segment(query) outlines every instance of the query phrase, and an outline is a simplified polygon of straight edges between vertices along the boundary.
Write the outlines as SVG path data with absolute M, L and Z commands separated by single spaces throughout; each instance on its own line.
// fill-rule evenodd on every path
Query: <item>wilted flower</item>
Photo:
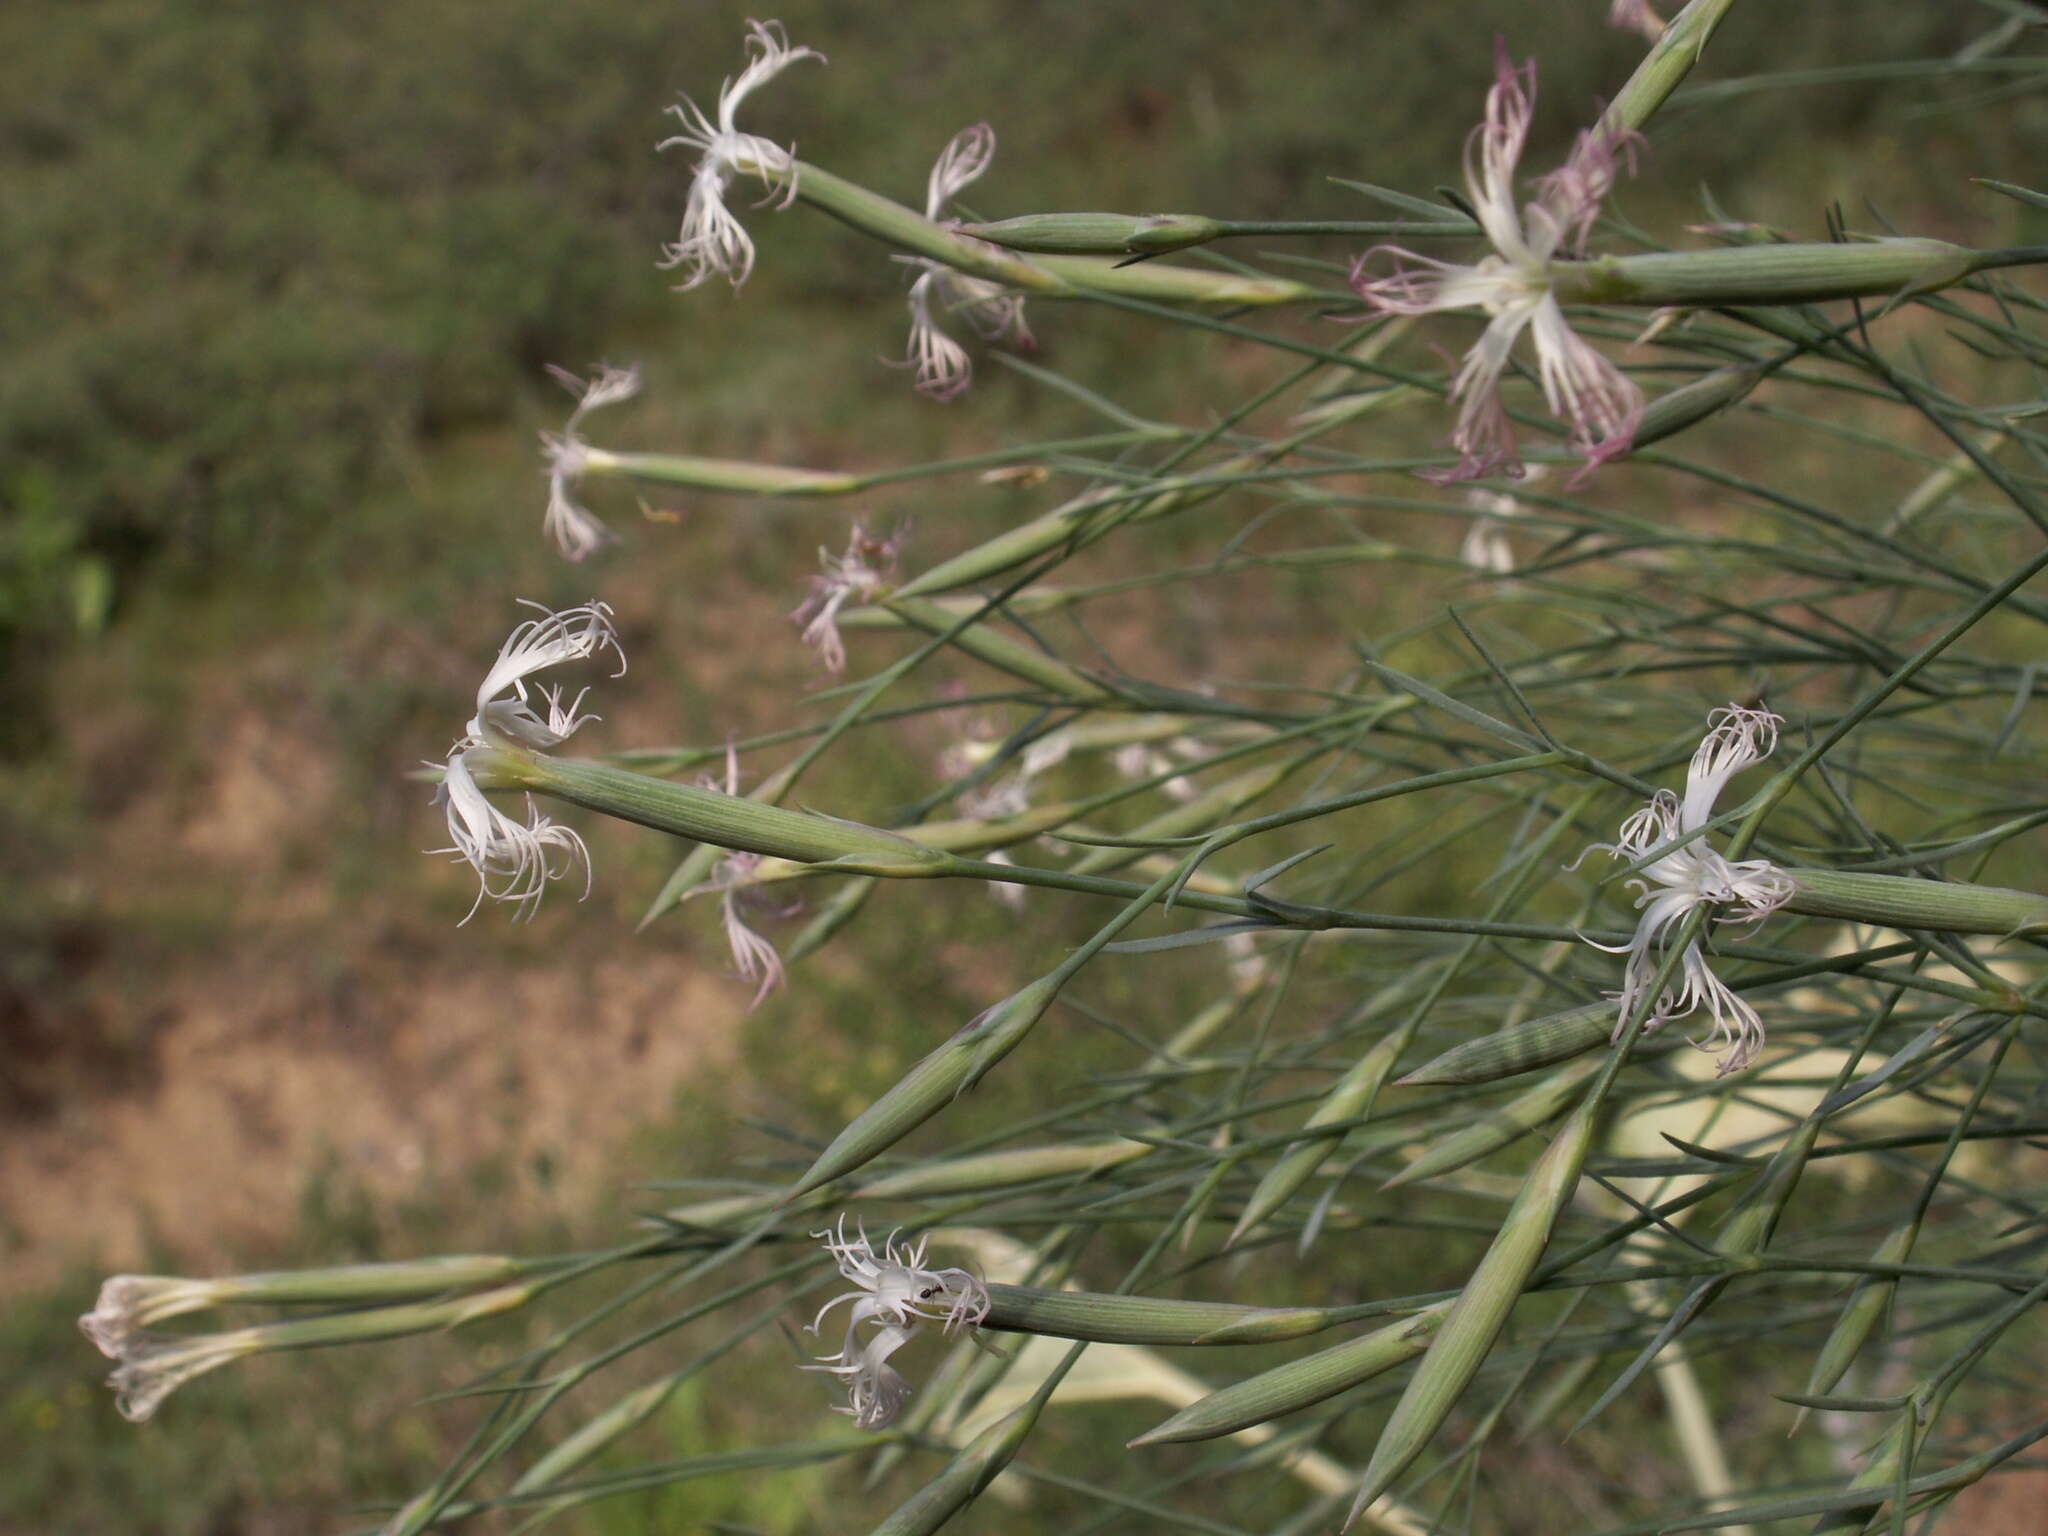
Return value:
M 549 475 L 549 499 L 543 528 L 568 560 L 581 561 L 611 540 L 612 534 L 585 508 L 573 498 L 572 489 L 587 468 L 593 451 L 576 430 L 586 413 L 633 397 L 642 386 L 638 368 L 619 369 L 603 364 L 588 382 L 552 365 L 548 371 L 579 398 L 561 434 L 540 434 Z
M 1460 558 L 1467 567 L 1482 575 L 1507 576 L 1514 570 L 1514 557 L 1503 528 L 1502 517 L 1514 513 L 1513 499 L 1498 493 L 1474 493 L 1492 503 L 1484 514 L 1471 523 L 1461 545 Z
M 1491 317 L 1485 332 L 1466 355 L 1453 381 L 1451 395 L 1461 409 L 1450 443 L 1460 453 L 1457 465 L 1430 477 L 1446 482 L 1522 472 L 1512 430 L 1499 387 L 1515 341 L 1526 329 L 1534 337 L 1540 383 L 1550 410 L 1570 423 L 1570 444 L 1590 470 L 1628 450 L 1644 407 L 1643 393 L 1622 371 L 1572 331 L 1551 288 L 1550 264 L 1563 247 L 1579 252 L 1621 165 L 1632 164 L 1636 136 L 1602 129 L 1582 131 L 1566 164 L 1539 182 L 1537 199 L 1517 209 L 1513 179 L 1531 126 L 1535 81 L 1534 60 L 1516 69 L 1498 44 L 1496 81 L 1488 93 L 1485 119 L 1466 142 L 1465 168 L 1468 196 L 1494 252 L 1474 265 L 1449 264 L 1391 246 L 1368 252 L 1353 268 L 1353 285 L 1372 307 L 1384 313 L 1411 315 L 1478 307 Z M 1395 259 L 1390 275 L 1369 279 L 1365 266 L 1382 249 Z
M 1022 885 L 999 881 L 992 881 L 985 886 L 990 896 L 1014 912 L 1023 912 L 1028 900 L 1027 893 Z M 1004 849 L 992 849 L 985 854 L 985 862 L 1010 868 L 1018 867 L 1014 858 Z
M 836 557 L 823 547 L 819 551 L 821 574 L 812 579 L 811 592 L 789 618 L 800 625 L 802 642 L 814 648 L 828 671 L 837 673 L 845 669 L 846 655 L 836 618 L 848 601 L 869 601 L 893 575 L 902 530 L 885 540 L 870 537 L 860 523 L 854 524 L 845 555 Z
M 880 1430 L 893 1422 L 914 1392 L 907 1379 L 887 1362 L 889 1357 L 915 1334 L 912 1327 L 886 1326 L 876 1331 L 866 1344 L 857 1346 L 850 1331 L 839 1353 L 819 1357 L 817 1363 L 802 1368 L 823 1371 L 839 1376 L 848 1392 L 848 1404 L 833 1411 L 849 1414 L 860 1429 Z
M 779 22 L 749 22 L 747 46 L 752 58 L 739 77 L 722 84 L 715 125 L 688 97 L 670 109 L 682 123 L 682 132 L 657 144 L 658 150 L 678 145 L 700 152 L 677 242 L 665 248 L 661 265 L 685 270 L 681 289 L 693 288 L 715 274 L 727 276 L 736 288 L 751 274 L 755 247 L 744 228 L 725 206 L 724 194 L 735 174 L 753 174 L 772 190 L 780 183 L 784 208 L 797 193 L 793 152 L 758 136 L 737 131 L 734 114 L 746 97 L 800 59 L 825 57 L 813 49 L 791 46 Z
M 119 1412 L 133 1423 L 148 1420 L 171 1392 L 191 1379 L 261 1350 L 264 1344 L 254 1329 L 226 1333 L 185 1335 L 134 1334 L 113 1355 L 121 1362 L 107 1380 L 116 1393 Z
M 1505 533 L 1506 522 L 1520 515 L 1520 504 L 1514 495 L 1475 487 L 1465 493 L 1466 504 L 1480 515 L 1471 521 L 1461 547 L 1460 558 L 1467 567 L 1482 575 L 1509 576 L 1514 570 L 1514 555 Z M 1543 475 L 1545 466 L 1538 465 L 1529 469 L 1524 478 L 1532 483 Z
M 1612 0 L 1607 20 L 1609 25 L 1618 29 L 1635 31 L 1653 43 L 1661 38 L 1666 25 L 1647 0 Z
M 973 367 L 966 351 L 939 326 L 935 310 L 958 311 L 984 340 L 1009 339 L 1025 349 L 1034 344 L 1023 318 L 1024 296 L 930 260 L 918 259 L 912 263 L 921 269 L 907 298 L 911 317 L 910 346 L 905 362 L 915 370 L 916 389 L 941 400 L 953 398 L 968 387 Z M 986 124 L 977 124 L 958 133 L 938 156 L 928 179 L 926 217 L 936 222 L 944 217 L 954 197 L 986 171 L 995 151 L 995 132 Z
M 94 1310 L 78 1318 L 80 1328 L 105 1356 L 120 1359 L 130 1342 L 142 1329 L 176 1316 L 214 1307 L 230 1288 L 217 1281 L 177 1277 L 122 1274 L 108 1278 L 101 1286 Z
M 1780 717 L 1766 710 L 1732 705 L 1712 715 L 1712 726 L 1692 758 L 1682 798 L 1665 789 L 1623 823 L 1618 843 L 1592 846 L 1638 867 L 1639 877 L 1631 879 L 1642 914 L 1632 940 L 1624 946 L 1595 946 L 1629 956 L 1618 1000 L 1623 1020 L 1641 1003 L 1658 967 L 1656 954 L 1671 931 L 1695 908 L 1708 903 L 1729 909 L 1717 921 L 1756 923 L 1782 906 L 1795 892 L 1791 878 L 1766 860 L 1728 861 L 1697 834 L 1712 818 L 1719 793 L 1736 774 L 1766 758 L 1775 747 Z M 1651 1029 L 1705 1007 L 1714 1019 L 1714 1030 L 1703 1048 L 1728 1047 L 1719 1069 L 1724 1076 L 1752 1062 L 1765 1038 L 1756 1010 L 1714 976 L 1697 941 L 1687 945 L 1676 985 L 1651 1002 L 1644 1028 Z
M 881 1429 L 893 1421 L 912 1392 L 907 1380 L 886 1362 L 927 1321 L 938 1321 L 945 1332 L 982 1323 L 989 1311 L 989 1299 L 983 1283 L 963 1269 L 930 1270 L 924 1267 L 926 1239 L 899 1247 L 892 1236 L 878 1256 L 862 1231 L 852 1240 L 845 1236 L 843 1215 L 836 1227 L 811 1234 L 822 1239 L 843 1276 L 858 1288 L 827 1301 L 807 1330 L 816 1334 L 828 1313 L 843 1303 L 852 1303 L 841 1349 L 804 1368 L 832 1373 L 846 1382 L 849 1400 L 844 1409 L 862 1429 Z M 864 1344 L 857 1337 L 863 1323 L 877 1325 Z
M 726 852 L 702 890 L 720 895 L 721 919 L 736 973 L 744 980 L 759 983 L 749 1007 L 756 1007 L 785 980 L 785 967 L 773 943 L 748 924 L 741 908 L 763 859 L 759 854 L 738 850 Z M 740 789 L 737 750 L 728 743 L 724 781 L 705 775 L 699 781 L 702 787 L 736 798 Z
M 445 763 L 437 801 L 445 806 L 453 846 L 437 851 L 454 853 L 478 872 L 481 891 L 465 922 L 485 899 L 514 902 L 517 916 L 532 916 L 547 883 L 582 865 L 588 890 L 590 869 L 587 850 L 578 834 L 536 811 L 529 796 L 527 821 L 521 822 L 498 810 L 475 780 L 469 758 L 476 749 L 498 747 L 545 751 L 554 748 L 596 716 L 579 712 L 584 692 L 565 704 L 559 687 L 541 688 L 529 695 L 526 680 L 535 673 L 569 661 L 590 660 L 608 648 L 620 658 L 619 676 L 626 668 L 608 605 L 596 602 L 554 612 L 529 601 L 542 615 L 515 628 L 477 692 L 476 712 Z M 548 707 L 545 720 L 533 707 L 536 694 Z
M 762 861 L 760 855 L 734 851 L 724 857 L 706 888 L 720 892 L 722 924 L 737 974 L 744 980 L 758 983 L 750 1005 L 757 1007 L 785 978 L 784 965 L 773 943 L 746 923 L 741 910 L 742 892 L 749 886 Z

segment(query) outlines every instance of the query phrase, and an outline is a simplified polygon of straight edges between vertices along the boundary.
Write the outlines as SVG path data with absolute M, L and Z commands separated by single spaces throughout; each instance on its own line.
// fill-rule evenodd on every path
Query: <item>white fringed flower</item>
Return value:
M 1549 409 L 1568 423 L 1570 446 L 1587 461 L 1578 478 L 1629 449 L 1644 407 L 1643 392 L 1620 369 L 1572 331 L 1551 288 L 1549 266 L 1563 248 L 1579 251 L 1622 165 L 1633 161 L 1635 135 L 1582 131 L 1565 166 L 1540 181 L 1536 200 L 1517 208 L 1513 179 L 1529 132 L 1535 89 L 1535 62 L 1516 68 L 1498 45 L 1496 80 L 1488 94 L 1485 118 L 1466 142 L 1465 174 L 1469 199 L 1494 252 L 1473 266 L 1443 262 L 1396 247 L 1378 247 L 1353 266 L 1352 284 L 1369 305 L 1382 313 L 1412 315 L 1475 307 L 1491 317 L 1485 332 L 1467 353 L 1453 381 L 1451 397 L 1461 408 L 1450 442 L 1460 455 L 1457 465 L 1429 477 L 1447 483 L 1494 474 L 1519 475 L 1522 467 L 1499 388 L 1514 344 L 1525 330 L 1533 336 L 1539 380 Z M 1390 275 L 1370 279 L 1365 268 L 1382 249 L 1395 259 Z
M 588 382 L 552 365 L 548 371 L 579 399 L 560 434 L 542 433 L 543 453 L 548 465 L 549 493 L 544 528 L 566 558 L 579 562 L 601 548 L 615 536 L 573 497 L 573 488 L 589 466 L 594 451 L 576 431 L 586 413 L 632 398 L 642 387 L 638 369 L 601 366 Z
M 851 1304 L 842 1348 L 804 1368 L 837 1375 L 847 1385 L 848 1405 L 835 1411 L 847 1412 L 861 1429 L 881 1429 L 892 1422 L 912 1393 L 908 1381 L 887 1362 L 927 1322 L 938 1321 L 945 1332 L 982 1323 L 990 1309 L 986 1287 L 967 1271 L 955 1268 L 936 1270 L 924 1268 L 926 1239 L 899 1247 L 892 1236 L 878 1256 L 862 1231 L 852 1240 L 845 1236 L 843 1215 L 835 1228 L 812 1233 L 823 1241 L 843 1276 L 858 1288 L 827 1301 L 807 1330 L 817 1333 L 828 1313 L 845 1302 Z M 864 1343 L 857 1332 L 863 1324 L 875 1325 Z
M 821 574 L 812 578 L 810 595 L 788 616 L 801 627 L 802 642 L 816 650 L 826 670 L 836 674 L 844 670 L 847 656 L 836 618 L 848 602 L 868 602 L 893 576 L 902 531 L 884 540 L 871 537 L 858 522 L 853 526 L 845 555 L 839 557 L 820 547 Z
M 514 903 L 516 917 L 531 917 L 549 881 L 563 878 L 580 865 L 589 891 L 590 869 L 587 849 L 575 831 L 551 821 L 528 801 L 526 822 L 518 821 L 496 807 L 476 781 L 469 758 L 475 749 L 501 747 L 547 752 L 597 716 L 579 712 L 584 692 L 565 703 L 560 688 L 527 688 L 528 677 L 565 662 L 591 660 L 608 648 L 619 658 L 619 676 L 626 668 L 608 605 L 593 602 L 553 613 L 540 604 L 526 603 L 542 613 L 513 630 L 476 694 L 476 712 L 444 765 L 437 801 L 445 807 L 452 846 L 438 851 L 454 853 L 478 872 L 480 892 L 464 922 L 488 899 Z M 545 719 L 535 709 L 536 697 L 547 706 Z
M 1638 867 L 1638 877 L 1630 880 L 1642 913 L 1634 936 L 1626 946 L 1595 946 L 1628 956 L 1622 989 L 1616 994 L 1622 1019 L 1639 1006 L 1659 967 L 1657 957 L 1668 936 L 1693 909 L 1707 903 L 1726 909 L 1717 921 L 1755 924 L 1782 906 L 1795 891 L 1792 879 L 1767 860 L 1728 861 L 1697 834 L 1712 819 L 1718 794 L 1735 775 L 1766 758 L 1775 747 L 1780 717 L 1766 710 L 1732 705 L 1713 714 L 1711 728 L 1692 758 L 1682 798 L 1665 789 L 1623 823 L 1618 843 L 1592 846 Z M 1705 1007 L 1715 1024 L 1702 1049 L 1727 1049 L 1718 1069 L 1724 1075 L 1749 1065 L 1764 1042 L 1764 1030 L 1755 1009 L 1714 976 L 1697 941 L 1687 945 L 1675 985 L 1649 1003 L 1646 1030 Z
M 736 110 L 749 95 L 801 59 L 825 60 L 815 49 L 791 46 L 780 22 L 748 22 L 749 62 L 737 79 L 727 80 L 721 87 L 715 124 L 688 98 L 669 109 L 682 122 L 681 132 L 657 145 L 658 151 L 679 145 L 699 153 L 677 242 L 665 248 L 660 266 L 683 269 L 682 289 L 694 288 L 715 274 L 727 277 L 736 288 L 751 274 L 755 255 L 752 240 L 723 200 L 734 175 L 754 175 L 771 191 L 782 188 L 781 207 L 787 207 L 797 191 L 793 151 L 757 136 L 736 130 Z
M 1024 298 L 995 284 L 931 261 L 919 258 L 912 263 L 921 270 L 907 297 L 912 326 L 906 364 L 914 370 L 916 389 L 940 400 L 951 399 L 966 389 L 972 380 L 972 364 L 965 350 L 937 322 L 940 312 L 959 312 L 985 341 L 1008 340 L 1025 350 L 1034 345 L 1023 315 Z M 953 199 L 988 169 L 995 150 L 995 133 L 985 122 L 960 131 L 941 152 L 928 178 L 926 217 L 934 221 L 944 219 Z

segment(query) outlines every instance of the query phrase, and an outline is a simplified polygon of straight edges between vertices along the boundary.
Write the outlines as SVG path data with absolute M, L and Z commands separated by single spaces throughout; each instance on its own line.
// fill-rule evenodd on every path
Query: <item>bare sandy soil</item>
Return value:
M 0 1170 L 0 1289 L 44 1283 L 84 1263 L 112 1270 L 159 1262 L 165 1246 L 192 1267 L 247 1264 L 293 1230 L 312 1176 L 383 1201 L 465 1201 L 481 1165 L 494 1166 L 493 1195 L 522 1202 L 504 1224 L 509 1234 L 543 1214 L 570 1215 L 620 1198 L 621 1142 L 676 1109 L 695 1072 L 730 1061 L 747 1000 L 697 922 L 645 936 L 550 908 L 536 927 L 509 933 L 497 911 L 459 929 L 447 912 L 467 873 L 421 860 L 405 894 L 436 909 L 374 917 L 337 911 L 329 861 L 303 857 L 342 793 L 297 721 L 250 707 L 221 716 L 202 767 L 115 804 L 97 873 L 72 873 L 65 903 L 79 914 L 57 946 L 57 970 L 0 1001 L 11 1057 Z M 75 759 L 87 774 L 112 774 L 146 748 L 149 733 L 133 716 L 76 723 Z M 465 1240 L 494 1229 L 489 1212 L 464 1211 Z M 431 834 L 433 816 L 400 811 L 406 835 Z M 426 792 L 401 781 L 391 792 L 402 807 Z

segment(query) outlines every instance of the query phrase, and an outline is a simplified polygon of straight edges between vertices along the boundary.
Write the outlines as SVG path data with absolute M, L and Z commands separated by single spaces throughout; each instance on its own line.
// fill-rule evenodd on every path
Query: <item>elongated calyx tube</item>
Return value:
M 556 758 L 509 748 L 487 748 L 471 752 L 470 768 L 481 787 L 523 790 L 548 795 L 613 817 L 734 850 L 809 864 L 830 864 L 837 871 L 900 878 L 936 877 L 952 872 L 953 856 L 881 829 L 678 783 L 595 762 Z
M 1227 225 L 1206 216 L 1187 214 L 1130 215 L 1114 213 L 1076 212 L 1026 215 L 989 223 L 959 225 L 961 233 L 1013 250 L 1037 253 L 1112 256 L 1162 253 L 1207 243 L 1226 232 Z
M 1910 929 L 2018 937 L 2048 932 L 2048 896 L 2005 888 L 1856 871 L 1796 868 L 1786 870 L 1795 887 L 1785 909 L 1817 916 Z
M 1249 276 L 1215 270 L 1150 263 L 1124 267 L 1111 260 L 1085 256 L 1047 256 L 1032 262 L 928 218 L 903 205 L 806 162 L 794 162 L 795 198 L 881 241 L 963 272 L 1046 298 L 1073 298 L 1102 293 L 1165 303 L 1266 306 L 1314 300 L 1324 296 L 1318 289 L 1287 279 Z
M 1548 272 L 1553 292 L 1561 303 L 1672 306 L 1799 304 L 1837 299 L 1907 297 L 1948 287 L 1970 275 L 1987 254 L 1933 239 L 1895 238 L 1856 243 L 1798 243 L 1753 245 L 1693 252 L 1660 252 L 1551 263 Z

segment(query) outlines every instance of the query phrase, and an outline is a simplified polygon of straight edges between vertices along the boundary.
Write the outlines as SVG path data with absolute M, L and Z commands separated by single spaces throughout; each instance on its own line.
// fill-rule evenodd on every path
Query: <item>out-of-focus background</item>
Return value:
M 748 1116 L 825 1130 L 1038 959 L 994 903 L 904 899 L 752 1014 L 708 909 L 632 927 L 679 852 L 666 838 L 590 825 L 597 889 L 582 907 L 557 894 L 529 926 L 489 909 L 461 927 L 474 877 L 427 855 L 444 831 L 411 767 L 444 754 L 520 598 L 614 604 L 634 670 L 603 689 L 589 750 L 717 741 L 802 717 L 819 674 L 784 617 L 854 511 L 947 550 L 1040 506 L 1029 491 L 943 482 L 826 506 L 593 493 L 623 543 L 585 567 L 566 566 L 541 538 L 540 432 L 569 406 L 544 366 L 639 362 L 647 396 L 592 423 L 604 444 L 856 468 L 1058 434 L 1082 421 L 1069 404 L 994 365 L 953 405 L 916 398 L 902 370 L 904 269 L 883 251 L 804 210 L 744 212 L 761 252 L 751 283 L 676 294 L 654 260 L 679 219 L 689 164 L 653 153 L 679 92 L 707 103 L 741 62 L 742 7 L 721 3 L 71 0 L 0 9 L 0 1106 L 0 1531 L 291 1533 L 346 1529 L 350 1502 L 407 1491 L 439 1463 L 446 1423 L 405 1409 L 477 1355 L 449 1342 L 257 1362 L 189 1389 L 146 1426 L 123 1425 L 72 1322 L 106 1271 L 214 1272 L 438 1251 L 523 1251 L 602 1238 L 632 1217 L 643 1181 L 716 1173 L 777 1148 Z M 993 217 L 1045 208 L 1183 209 L 1243 217 L 1378 217 L 1334 175 L 1425 191 L 1449 179 L 1491 73 L 1491 35 L 1542 61 L 1538 170 L 1642 48 L 1602 25 L 1606 1 L 1281 5 L 915 0 L 855 8 L 804 1 L 781 18 L 832 63 L 798 66 L 749 105 L 747 126 L 906 202 L 953 131 L 986 119 L 1001 151 L 967 201 Z M 1962 178 L 2016 164 L 2040 111 L 1901 113 L 1882 82 L 1763 92 L 1717 108 L 1711 132 L 1674 115 L 1620 208 L 1660 230 L 1698 219 L 1702 186 L 1730 212 L 1815 236 L 1836 202 L 1858 223 L 1988 243 L 2016 217 Z M 1197 422 L 1266 364 L 1257 356 L 1100 310 L 1039 308 L 1040 360 L 1148 411 Z M 1841 3 L 1734 9 L 1707 78 L 1940 53 L 1997 23 L 1988 7 Z M 623 1533 L 729 1518 L 781 1530 L 810 1506 L 735 1478 L 579 1516 L 567 1528 Z M 876 817 L 927 787 L 947 732 L 933 722 L 806 784 L 811 802 Z M 1280 654 L 1335 652 L 1380 593 L 1359 575 L 1348 608 L 1279 605 L 1240 617 Z M 1224 645 L 1210 611 L 1190 607 L 1150 638 L 1195 677 Z M 682 1440 L 704 1404 L 683 1392 L 663 1423 Z

